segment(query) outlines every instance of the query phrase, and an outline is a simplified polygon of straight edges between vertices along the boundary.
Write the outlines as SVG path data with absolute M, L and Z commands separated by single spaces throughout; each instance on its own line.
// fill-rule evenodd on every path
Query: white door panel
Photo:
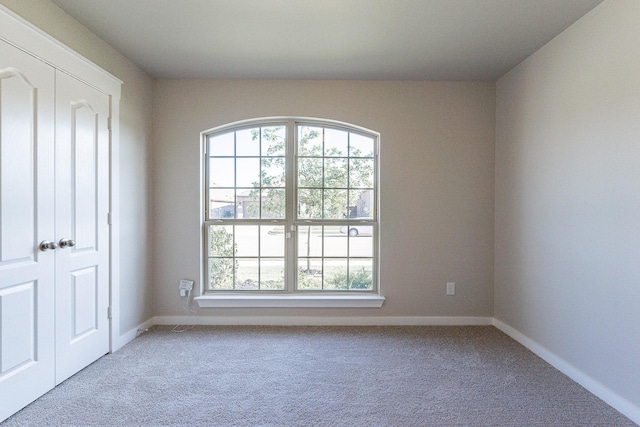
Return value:
M 99 291 L 98 287 L 97 272 L 95 267 L 91 267 L 80 270 L 71 272 L 71 283 L 70 304 L 73 310 L 71 321 L 71 329 L 70 339 L 72 343 L 83 339 L 86 335 L 98 332 L 98 308 L 94 302 L 98 302 L 98 295 Z
M 71 198 L 73 204 L 71 214 L 71 226 L 76 243 L 74 252 L 85 251 L 96 251 L 98 239 L 97 214 L 99 187 L 100 182 L 96 179 L 98 171 L 98 145 L 99 141 L 97 132 L 99 124 L 99 115 L 87 101 L 71 102 L 71 112 L 70 119 L 72 126 L 71 144 L 70 169 L 72 173 L 71 180 Z
M 19 70 L 5 68 L 0 76 L 1 84 L 0 111 L 2 115 L 2 156 L 0 160 L 0 185 L 3 198 L 13 202 L 0 205 L 0 214 L 3 239 L 0 253 L 2 263 L 33 259 L 34 223 L 35 209 L 34 196 L 36 189 L 36 181 L 33 152 L 35 125 L 37 114 L 35 103 L 35 88 Z
M 107 96 L 85 84 L 59 72 L 56 77 L 56 231 L 58 239 L 75 241 L 75 245 L 71 247 L 62 247 L 57 250 L 56 279 L 56 384 L 62 381 L 109 351 L 109 323 L 108 316 L 109 294 L 109 231 L 107 222 L 109 186 L 109 136 L 108 132 L 109 100 Z
M 0 421 L 46 392 L 55 385 L 54 366 L 54 286 L 55 250 L 41 251 L 37 248 L 42 240 L 55 240 L 54 215 L 54 69 L 20 50 L 0 41 L 0 403 Z
M 25 368 L 36 361 L 36 346 L 34 340 L 35 322 L 37 318 L 35 297 L 36 293 L 35 282 L 28 282 L 13 285 L 0 289 L 0 311 L 3 317 L 2 328 L 0 334 L 1 346 L 3 350 L 0 360 L 0 375 L 5 376 Z

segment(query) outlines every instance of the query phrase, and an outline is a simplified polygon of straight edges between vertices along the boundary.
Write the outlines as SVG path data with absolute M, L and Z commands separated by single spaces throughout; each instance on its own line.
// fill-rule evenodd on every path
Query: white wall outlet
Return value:
M 455 295 L 455 282 L 447 282 L 446 285 L 446 295 Z
M 190 291 L 194 288 L 193 287 L 194 282 L 189 280 L 181 280 L 180 282 L 179 289 L 182 290 Z
M 179 286 L 180 294 L 183 297 L 187 296 L 189 292 L 193 291 L 193 286 L 194 282 L 190 280 L 186 280 L 182 279 L 184 280 L 180 280 Z

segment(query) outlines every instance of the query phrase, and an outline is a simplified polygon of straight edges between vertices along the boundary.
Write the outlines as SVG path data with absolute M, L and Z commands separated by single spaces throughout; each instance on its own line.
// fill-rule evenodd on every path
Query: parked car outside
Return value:
M 347 232 L 351 237 L 364 236 L 362 235 L 371 236 L 373 231 L 372 226 L 356 224 L 346 226 L 340 226 L 340 233 L 347 234 Z

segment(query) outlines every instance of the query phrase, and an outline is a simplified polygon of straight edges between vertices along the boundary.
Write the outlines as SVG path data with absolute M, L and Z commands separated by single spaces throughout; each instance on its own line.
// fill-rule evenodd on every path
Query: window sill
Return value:
M 202 296 L 196 297 L 195 300 L 200 308 L 316 308 L 380 308 L 385 300 L 384 296 L 376 295 L 316 295 L 258 295 L 254 294 L 248 295 L 231 295 L 227 294 L 213 295 L 210 294 Z

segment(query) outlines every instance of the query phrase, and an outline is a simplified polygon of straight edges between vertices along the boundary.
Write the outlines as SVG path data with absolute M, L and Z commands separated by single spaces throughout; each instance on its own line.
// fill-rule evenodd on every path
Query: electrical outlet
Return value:
M 181 280 L 179 285 L 179 289 L 182 290 L 188 291 L 192 291 L 194 282 L 189 280 Z
M 455 282 L 447 282 L 446 287 L 446 295 L 450 295 L 449 296 L 455 295 Z

